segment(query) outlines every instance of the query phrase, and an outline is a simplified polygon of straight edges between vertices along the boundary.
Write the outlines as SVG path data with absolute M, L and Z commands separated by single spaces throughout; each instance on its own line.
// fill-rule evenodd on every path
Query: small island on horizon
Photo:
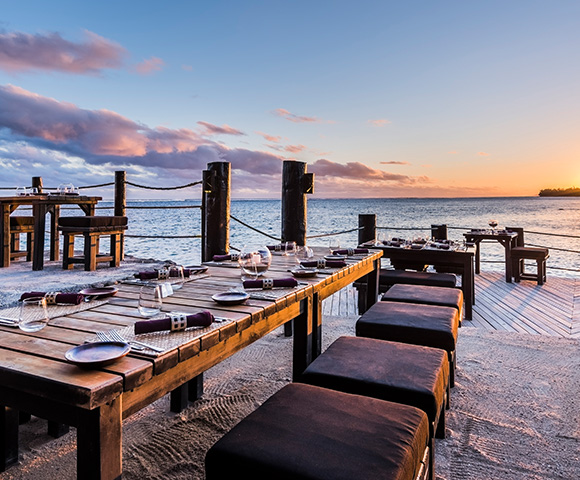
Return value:
M 576 187 L 570 187 L 572 188 L 561 189 L 563 188 L 551 189 L 544 189 L 540 190 L 539 195 L 541 197 L 569 196 L 580 196 L 580 188 Z

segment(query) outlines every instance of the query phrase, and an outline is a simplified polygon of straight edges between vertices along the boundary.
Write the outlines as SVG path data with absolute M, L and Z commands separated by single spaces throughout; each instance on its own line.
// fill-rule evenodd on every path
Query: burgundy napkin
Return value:
M 144 271 L 134 275 L 141 280 L 158 279 L 159 277 L 159 270 L 154 270 L 152 271 Z M 177 277 L 177 269 L 169 269 L 169 277 Z M 187 278 L 192 274 L 190 269 L 184 269 L 184 277 Z
M 332 253 L 336 255 L 347 255 L 364 254 L 368 253 L 368 249 L 366 248 L 358 248 L 352 249 L 354 248 L 350 248 L 348 249 L 344 249 L 334 250 Z
M 422 244 L 417 244 L 415 243 L 411 245 L 411 249 L 421 249 L 425 246 Z
M 216 262 L 224 261 L 228 260 L 237 261 L 239 257 L 239 255 L 235 254 L 228 254 L 224 255 L 214 255 L 213 257 L 213 261 L 218 261 Z
M 284 278 L 282 279 L 268 279 L 250 280 L 246 280 L 242 283 L 244 288 L 258 288 L 267 289 L 275 287 L 293 287 L 297 286 L 298 282 L 295 278 Z
M 272 251 L 283 251 L 284 249 L 284 245 L 280 244 L 276 245 L 267 245 L 267 248 Z
M 176 328 L 172 329 L 172 323 L 175 323 L 170 316 L 163 318 L 154 320 L 140 321 L 136 322 L 134 326 L 135 334 L 139 334 L 162 331 L 174 331 L 183 330 L 186 328 L 197 326 L 206 327 L 211 325 L 214 319 L 212 313 L 208 311 L 203 311 L 198 313 L 184 316 L 184 321 L 181 326 L 183 328 Z
M 321 260 L 308 261 L 304 261 L 300 264 L 305 267 L 324 268 L 337 268 L 346 266 L 346 262 L 343 260 L 331 260 L 319 259 Z
M 47 296 L 47 303 L 50 304 L 55 303 L 64 304 L 80 304 L 83 300 L 83 295 L 78 293 L 71 293 L 48 292 L 26 292 L 21 295 L 20 300 L 21 301 L 27 298 L 39 297 L 43 297 Z M 54 302 L 49 299 L 54 298 Z M 52 294 L 56 293 L 56 295 Z

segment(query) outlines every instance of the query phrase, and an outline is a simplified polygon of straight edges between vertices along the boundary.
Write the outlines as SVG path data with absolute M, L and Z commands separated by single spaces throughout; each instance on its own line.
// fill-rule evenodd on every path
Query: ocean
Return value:
M 548 274 L 570 277 L 580 274 L 580 198 L 544 197 L 438 198 L 319 199 L 308 197 L 307 237 L 345 231 L 358 228 L 358 214 L 377 214 L 378 238 L 401 237 L 411 239 L 417 237 L 429 237 L 431 225 L 447 224 L 449 239 L 463 241 L 463 233 L 472 228 L 488 228 L 489 219 L 497 220 L 499 227 L 524 227 L 526 244 L 549 247 Z M 200 234 L 200 209 L 183 207 L 199 206 L 200 200 L 180 201 L 128 201 L 129 235 L 142 236 L 187 236 Z M 187 238 L 143 238 L 127 237 L 125 250 L 127 254 L 142 258 L 151 258 L 185 264 L 199 263 L 201 239 Z M 281 229 L 281 202 L 277 200 L 234 200 L 231 204 L 231 215 L 239 220 L 272 237 L 279 238 Z M 252 230 L 232 219 L 230 231 L 230 245 L 240 250 L 245 245 L 262 245 L 276 243 L 274 239 Z M 503 271 L 504 250 L 498 242 L 483 243 L 481 251 L 482 270 Z M 356 246 L 359 232 L 353 231 L 330 237 L 308 238 L 308 245 L 329 245 L 329 240 L 344 247 Z M 179 207 L 170 209 L 151 209 L 142 207 Z M 112 202 L 101 202 L 100 207 L 112 206 Z M 112 214 L 105 210 L 102 214 Z

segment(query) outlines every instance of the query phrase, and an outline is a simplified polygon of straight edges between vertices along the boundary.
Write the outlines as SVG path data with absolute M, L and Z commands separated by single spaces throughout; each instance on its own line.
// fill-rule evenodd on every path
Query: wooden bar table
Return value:
M 320 302 L 329 295 L 361 277 L 378 273 L 381 252 L 374 251 L 363 257 L 349 258 L 345 267 L 326 270 L 315 277 L 306 279 L 295 288 L 279 290 L 252 290 L 250 299 L 241 305 L 220 305 L 212 300 L 212 295 L 241 286 L 240 268 L 210 266 L 206 272 L 194 276 L 172 295 L 163 299 L 162 312 L 178 311 L 189 314 L 207 310 L 223 320 L 208 327 L 173 333 L 139 335 L 140 340 L 153 343 L 152 335 L 173 342 L 175 346 L 156 356 L 146 356 L 135 351 L 111 364 L 95 369 L 84 369 L 65 361 L 65 351 L 94 337 L 95 332 L 115 329 L 133 333 L 133 324 L 142 319 L 137 308 L 140 285 L 134 282 L 120 284 L 116 295 L 90 309 L 90 302 L 72 312 L 51 319 L 47 327 L 35 333 L 25 333 L 16 328 L 0 325 L 0 421 L 4 441 L 0 442 L 2 465 L 7 467 L 17 454 L 17 419 L 19 410 L 56 422 L 77 427 L 77 479 L 113 480 L 122 477 L 122 420 L 167 394 L 181 388 L 208 369 L 287 322 L 292 321 L 294 326 L 293 353 L 293 375 L 300 374 L 319 352 L 321 325 Z M 274 256 L 272 265 L 264 278 L 282 278 L 290 276 L 287 270 L 294 266 L 294 258 Z
M 103 197 L 68 194 L 36 194 L 18 196 L 0 197 L 0 267 L 8 267 L 10 263 L 10 214 L 20 206 L 31 206 L 34 219 L 34 243 L 32 263 L 32 270 L 42 270 L 44 266 L 44 241 L 46 226 L 46 214 L 51 213 L 51 221 L 50 260 L 59 260 L 59 239 L 57 225 L 61 205 L 78 205 L 86 215 L 94 215 L 96 205 Z
M 464 294 L 465 312 L 465 318 L 471 321 L 473 313 L 473 306 L 475 302 L 474 269 L 474 257 L 475 251 L 474 247 L 470 247 L 448 250 L 444 249 L 424 247 L 419 249 L 410 248 L 410 246 L 396 247 L 379 245 L 371 248 L 377 248 L 381 250 L 383 254 L 383 258 L 387 258 L 397 261 L 404 261 L 428 265 L 443 265 L 453 267 L 459 271 L 462 277 L 462 284 L 461 288 Z
M 475 247 L 475 273 L 480 274 L 480 254 L 481 242 L 484 240 L 494 240 L 501 244 L 505 250 L 505 260 L 506 282 L 511 283 L 513 275 L 511 261 L 511 249 L 516 246 L 518 234 L 517 232 L 508 232 L 504 230 L 494 231 L 496 230 L 471 230 L 471 231 L 463 234 L 467 242 L 472 242 Z

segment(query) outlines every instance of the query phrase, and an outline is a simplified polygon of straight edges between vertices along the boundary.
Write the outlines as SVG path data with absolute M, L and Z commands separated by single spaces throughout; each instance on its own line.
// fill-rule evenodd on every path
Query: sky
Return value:
M 226 161 L 232 164 L 232 198 L 280 198 L 283 160 L 307 162 L 307 171 L 315 174 L 314 198 L 534 196 L 542 189 L 580 186 L 580 5 L 577 0 L 421 0 L 197 1 L 101 0 L 97 2 L 27 0 L 20 2 L 0 0 L 0 187 L 28 186 L 32 176 L 42 176 L 45 187 L 55 188 L 62 182 L 82 186 L 112 182 L 116 170 L 126 170 L 128 181 L 144 186 L 171 187 L 198 181 L 209 162 Z M 128 198 L 199 198 L 200 188 L 166 191 L 129 188 Z M 88 189 L 85 193 L 113 196 L 110 189 Z

